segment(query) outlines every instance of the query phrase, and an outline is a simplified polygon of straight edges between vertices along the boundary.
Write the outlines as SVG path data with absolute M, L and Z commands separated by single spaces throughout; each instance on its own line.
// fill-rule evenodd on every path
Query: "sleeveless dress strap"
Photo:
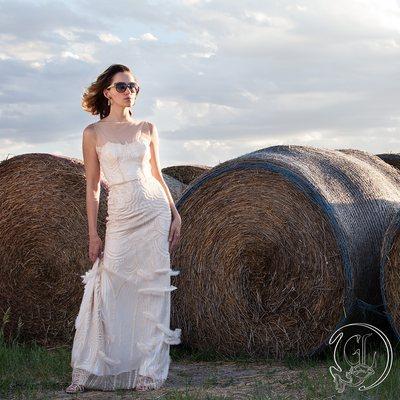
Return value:
M 99 147 L 99 143 L 98 136 L 99 135 L 98 130 L 96 124 L 97 123 L 92 123 L 91 125 L 95 133 L 95 145 L 97 149 Z

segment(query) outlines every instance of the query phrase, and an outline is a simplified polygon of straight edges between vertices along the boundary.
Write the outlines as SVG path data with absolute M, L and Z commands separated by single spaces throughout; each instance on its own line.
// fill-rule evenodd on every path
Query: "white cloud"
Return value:
M 250 23 L 256 22 L 260 24 L 284 30 L 290 29 L 295 25 L 287 18 L 280 17 L 269 15 L 265 12 L 245 10 L 244 11 L 244 16 L 249 19 Z
M 292 11 L 292 10 L 297 11 L 303 12 L 307 10 L 308 8 L 308 7 L 304 5 L 294 4 L 289 4 L 285 6 L 285 10 Z
M 69 41 L 73 41 L 78 39 L 79 35 L 70 30 L 64 29 L 55 29 L 54 32 L 64 39 Z
M 99 33 L 98 36 L 100 40 L 106 43 L 116 44 L 121 42 L 121 39 L 117 36 L 111 33 Z
M 83 127 L 97 118 L 82 111 L 80 101 L 83 90 L 111 63 L 122 63 L 131 67 L 141 83 L 141 92 L 133 109 L 136 117 L 154 121 L 158 126 L 163 146 L 161 150 L 164 165 L 194 159 L 210 164 L 263 147 L 282 143 L 305 144 L 324 147 L 354 147 L 375 152 L 397 149 L 400 130 L 399 96 L 400 90 L 398 62 L 400 54 L 400 9 L 397 1 L 368 0 L 323 2 L 316 0 L 290 1 L 223 0 L 213 1 L 187 0 L 164 3 L 148 1 L 134 3 L 123 0 L 124 14 L 115 25 L 115 4 L 99 0 L 94 8 L 88 1 L 38 3 L 6 0 L 0 3 L 0 72 L 4 78 L 0 84 L 0 151 L 10 149 L 23 152 L 28 144 L 35 144 L 35 149 L 50 149 L 81 158 L 80 137 Z
M 274 98 L 273 106 L 275 110 L 281 110 L 285 111 L 296 110 L 314 110 L 318 111 L 320 109 L 336 105 L 342 106 L 346 103 L 355 103 L 363 99 L 364 93 L 340 91 L 330 91 L 328 96 L 325 91 L 317 91 L 313 92 L 308 92 L 277 94 Z
M 159 39 L 151 33 L 145 33 L 143 34 L 142 34 L 138 37 L 129 37 L 129 41 L 156 41 Z
M 43 41 L 36 41 L 32 40 L 19 42 L 11 39 L 11 40 L 2 42 L 1 47 L 5 58 L 12 58 L 28 62 L 32 62 L 40 60 L 42 61 L 51 59 L 53 52 L 51 44 L 47 43 Z
M 153 109 L 153 115 L 159 120 L 163 120 L 169 117 L 169 123 L 164 127 L 167 129 L 171 129 L 173 125 L 176 129 L 193 126 L 208 126 L 212 123 L 217 124 L 234 116 L 239 114 L 239 111 L 232 107 L 224 105 L 203 102 L 203 103 L 198 102 L 194 103 L 180 99 L 175 100 L 171 99 L 156 99 Z
M 90 63 L 96 63 L 96 54 L 97 50 L 96 46 L 92 43 L 86 43 L 74 42 L 76 43 L 71 43 L 68 47 L 69 50 L 61 52 L 61 56 L 64 58 L 71 58 L 85 62 Z
M 140 37 L 142 40 L 149 41 L 155 41 L 159 39 L 152 34 L 150 33 L 145 33 L 140 36 Z

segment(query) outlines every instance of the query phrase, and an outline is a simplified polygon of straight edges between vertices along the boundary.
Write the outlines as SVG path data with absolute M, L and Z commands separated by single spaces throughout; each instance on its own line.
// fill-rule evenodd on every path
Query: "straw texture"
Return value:
M 20 317 L 23 324 L 19 339 L 23 341 L 34 340 L 45 345 L 61 342 L 71 338 L 74 317 L 77 312 L 82 294 L 79 276 L 89 268 L 85 185 L 84 166 L 80 160 L 61 157 L 43 153 L 35 153 L 16 156 L 0 162 L 0 200 L 1 208 L 0 229 L 2 233 L 0 245 L 0 311 L 3 315 L 9 306 L 10 321 L 5 327 L 6 337 L 14 337 L 17 330 L 17 322 Z M 99 219 L 99 233 L 104 235 L 106 211 L 105 196 L 105 189 L 102 185 L 100 198 Z
M 196 178 L 211 168 L 210 166 L 202 165 L 197 165 L 179 165 L 166 167 L 162 169 L 162 172 L 180 181 L 185 184 L 189 184 L 191 182 Z
M 382 290 L 384 311 L 388 319 L 395 334 L 397 341 L 400 341 L 400 211 L 393 218 L 385 234 L 382 246 L 381 257 L 381 269 L 380 282 Z
M 173 267 L 181 270 L 180 286 L 186 289 L 173 295 L 174 309 L 173 322 L 182 327 L 184 344 L 197 349 L 217 352 L 225 355 L 250 354 L 281 358 L 288 354 L 311 355 L 323 350 L 331 333 L 351 315 L 355 315 L 360 303 L 381 303 L 379 284 L 379 253 L 384 232 L 400 204 L 400 178 L 397 171 L 372 154 L 355 150 L 332 150 L 301 146 L 274 146 L 249 153 L 220 164 L 193 181 L 176 204 L 182 218 L 181 240 L 172 258 Z
M 0 310 L 1 316 L 7 313 L 9 320 L 4 327 L 6 341 L 18 337 L 18 341 L 25 342 L 33 341 L 46 346 L 54 346 L 71 342 L 73 338 L 75 317 L 78 313 L 83 293 L 80 276 L 92 267 L 92 263 L 88 256 L 88 233 L 86 203 L 86 183 L 84 165 L 81 160 L 42 153 L 22 154 L 0 162 L 0 230 L 2 234 L 0 238 Z M 106 181 L 101 180 L 100 200 L 97 223 L 99 234 L 104 244 L 107 210 L 108 186 Z M 169 188 L 174 199 L 178 198 L 186 186 L 170 177 L 163 175 Z M 23 324 L 18 330 L 18 323 Z

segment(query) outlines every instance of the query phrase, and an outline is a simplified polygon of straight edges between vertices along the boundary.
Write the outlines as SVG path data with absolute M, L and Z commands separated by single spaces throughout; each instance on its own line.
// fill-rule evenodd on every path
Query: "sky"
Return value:
M 100 119 L 81 109 L 81 97 L 85 89 L 112 63 L 126 64 L 138 79 L 141 89 L 132 110 L 134 118 L 153 122 L 158 128 L 161 167 L 188 164 L 215 165 L 246 153 L 274 145 L 300 145 L 334 149 L 351 148 L 365 150 L 374 154 L 400 151 L 400 0 L 274 0 L 240 1 L 236 0 L 128 1 L 38 1 L 0 0 L 0 160 L 24 153 L 49 153 L 82 159 L 82 132 L 87 125 Z

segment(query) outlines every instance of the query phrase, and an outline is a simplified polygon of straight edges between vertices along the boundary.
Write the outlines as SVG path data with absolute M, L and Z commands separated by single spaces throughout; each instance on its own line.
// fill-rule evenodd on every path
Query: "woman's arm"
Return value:
M 149 122 L 149 126 L 151 137 L 151 143 L 150 147 L 151 151 L 151 165 L 152 175 L 160 182 L 164 189 L 167 195 L 173 218 L 180 216 L 175 206 L 174 201 L 168 187 L 163 178 L 160 166 L 159 153 L 159 139 L 157 127 L 153 124 Z
M 100 166 L 96 150 L 96 140 L 94 128 L 90 125 L 85 128 L 83 132 L 82 147 L 86 178 L 86 203 L 88 223 L 88 237 L 98 237 L 97 226 L 97 220 L 99 207 L 100 187 Z

